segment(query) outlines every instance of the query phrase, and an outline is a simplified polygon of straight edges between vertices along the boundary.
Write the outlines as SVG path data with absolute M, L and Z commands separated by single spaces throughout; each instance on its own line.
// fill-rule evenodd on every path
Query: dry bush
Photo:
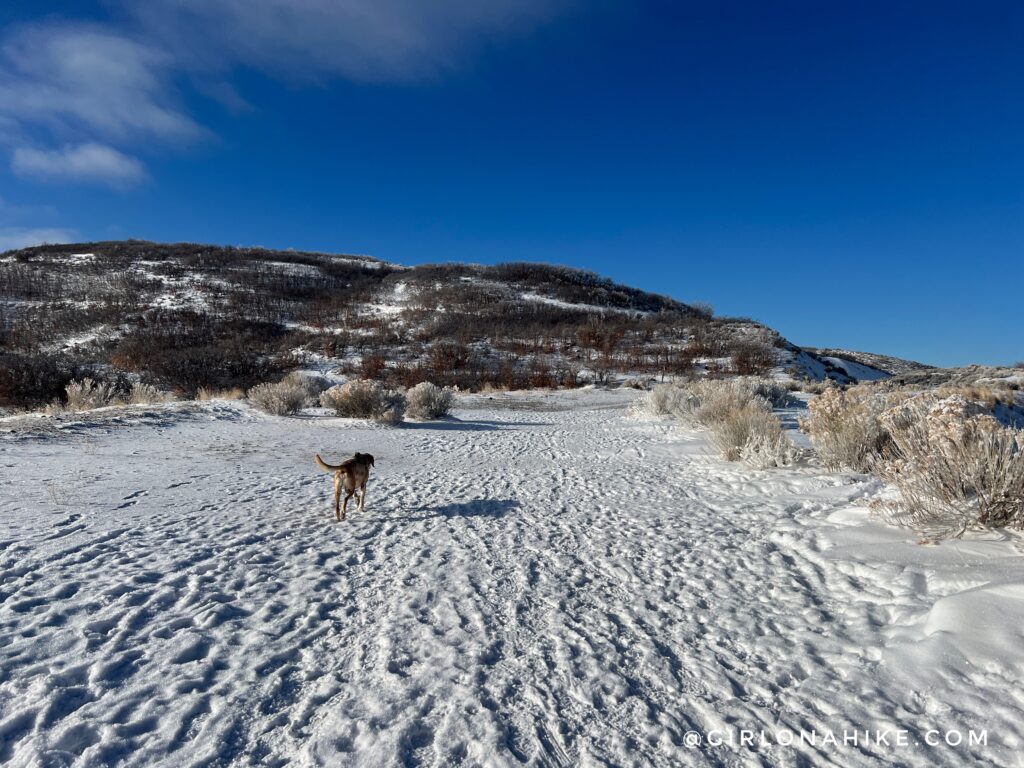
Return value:
M 861 472 L 869 471 L 891 442 L 889 431 L 880 421 L 881 414 L 904 397 L 896 390 L 887 391 L 862 385 L 845 390 L 828 389 L 808 404 L 808 416 L 800 421 L 800 427 L 809 437 L 817 453 L 827 468 L 835 470 L 846 468 Z
M 777 355 L 773 347 L 762 342 L 754 341 L 743 341 L 735 344 L 732 350 L 731 358 L 735 371 L 741 375 L 754 375 L 766 373 L 776 364 Z
M 982 404 L 991 409 L 1001 404 L 1011 406 L 1015 403 L 1013 392 L 1008 386 L 993 386 L 974 384 L 966 384 L 964 385 L 953 385 L 941 386 L 934 390 L 935 396 L 941 399 L 959 396 L 968 401 Z
M 898 502 L 888 505 L 888 517 L 895 522 L 923 530 L 935 537 L 959 536 L 971 528 L 1024 528 L 1024 432 L 1001 425 L 980 406 L 959 395 L 943 399 L 925 393 L 883 413 L 880 420 L 891 436 L 892 445 L 889 459 L 878 464 L 880 474 L 895 485 L 899 496 Z
M 103 407 L 113 403 L 117 393 L 115 387 L 108 383 L 95 381 L 91 378 L 87 377 L 80 381 L 72 381 L 65 387 L 66 397 L 65 408 L 70 411 L 85 411 Z
M 655 386 L 644 396 L 638 399 L 634 407 L 636 412 L 651 415 L 670 415 L 699 426 L 707 426 L 726 417 L 730 413 L 759 400 L 766 406 L 782 406 L 791 403 L 791 396 L 784 383 L 758 377 L 738 377 L 724 380 L 707 379 L 679 384 L 660 384 Z
M 749 377 L 738 380 L 755 395 L 764 398 L 774 407 L 785 407 L 793 404 L 794 400 L 792 396 L 790 382 L 782 381 L 761 377 Z
M 316 374 L 297 371 L 293 371 L 283 378 L 282 382 L 300 388 L 304 394 L 304 407 L 315 407 L 319 402 L 320 394 L 333 386 L 328 378 Z
M 755 395 L 737 379 L 729 380 L 708 380 L 697 382 L 687 387 L 690 397 L 685 401 L 689 410 L 678 414 L 697 425 L 708 427 L 715 423 L 726 419 L 733 413 L 749 406 L 755 405 Z M 763 410 L 768 410 L 768 402 L 762 399 L 756 406 Z
M 800 458 L 801 452 L 784 433 L 778 418 L 772 414 L 768 414 L 772 418 L 753 423 L 741 451 L 741 459 L 750 466 L 760 469 L 791 466 Z
M 36 354 L 16 354 L 0 351 L 0 405 L 19 407 L 35 407 L 43 405 L 62 395 L 67 384 L 75 378 L 75 368 L 73 361 L 62 355 L 40 353 Z
M 731 461 L 741 460 L 758 468 L 793 465 L 798 451 L 783 433 L 779 419 L 761 403 L 751 402 L 743 406 L 724 413 L 721 417 L 708 425 L 711 441 L 724 459 Z
M 276 383 L 266 383 L 260 384 L 248 390 L 247 397 L 256 407 L 267 413 L 280 416 L 292 415 L 300 411 L 304 406 L 307 400 L 307 392 L 300 382 L 286 379 Z
M 401 422 L 406 404 L 405 397 L 399 393 L 389 389 L 374 381 L 357 379 L 328 389 L 320 395 L 320 402 L 323 407 L 334 410 L 335 414 L 342 417 L 371 419 L 383 423 L 395 424 Z
M 639 414 L 654 416 L 661 416 L 665 415 L 678 416 L 690 410 L 688 400 L 691 396 L 686 388 L 673 384 L 657 384 L 649 391 L 634 402 L 634 411 Z
M 656 386 L 637 401 L 636 411 L 652 415 L 671 415 L 694 426 L 703 426 L 709 430 L 711 441 L 724 459 L 732 461 L 742 460 L 757 468 L 791 466 L 800 453 L 783 432 L 779 420 L 771 411 L 771 402 L 765 395 L 788 401 L 788 393 L 783 385 L 768 380 L 736 378 L 727 380 L 705 380 L 679 385 L 664 384 Z
M 127 397 L 127 402 L 131 404 L 152 404 L 168 402 L 171 398 L 169 394 L 162 391 L 151 385 L 140 382 L 135 382 L 132 387 Z
M 800 390 L 806 393 L 818 395 L 823 394 L 825 391 L 836 388 L 835 382 L 831 379 L 826 379 L 823 381 L 813 381 L 809 380 L 804 382 L 799 383 Z
M 242 388 L 236 387 L 223 389 L 219 389 L 200 387 L 196 393 L 195 399 L 199 401 L 224 400 L 238 400 L 245 397 L 245 392 Z
M 408 404 L 406 412 L 411 418 L 425 420 L 438 419 L 448 415 L 455 399 L 453 389 L 439 387 L 429 382 L 422 382 L 409 390 L 407 394 Z

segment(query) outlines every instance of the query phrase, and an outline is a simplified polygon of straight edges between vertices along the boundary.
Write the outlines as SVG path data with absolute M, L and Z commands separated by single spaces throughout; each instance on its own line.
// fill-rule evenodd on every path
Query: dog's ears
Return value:
M 369 454 L 364 454 L 364 458 L 368 463 L 371 466 L 375 466 L 375 461 L 373 456 Z

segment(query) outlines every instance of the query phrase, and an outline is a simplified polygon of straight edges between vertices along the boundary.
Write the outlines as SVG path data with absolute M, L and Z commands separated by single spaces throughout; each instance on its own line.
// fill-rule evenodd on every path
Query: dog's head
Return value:
M 355 458 L 361 462 L 371 467 L 375 466 L 374 465 L 374 457 L 370 454 L 355 452 Z

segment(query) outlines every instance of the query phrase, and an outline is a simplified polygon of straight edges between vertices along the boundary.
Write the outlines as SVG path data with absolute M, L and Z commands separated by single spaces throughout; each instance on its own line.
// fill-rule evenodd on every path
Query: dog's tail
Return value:
M 340 466 L 336 466 L 328 464 L 322 460 L 319 454 L 315 454 L 315 460 L 316 464 L 323 470 L 329 472 L 335 472 L 340 470 L 343 468 Z

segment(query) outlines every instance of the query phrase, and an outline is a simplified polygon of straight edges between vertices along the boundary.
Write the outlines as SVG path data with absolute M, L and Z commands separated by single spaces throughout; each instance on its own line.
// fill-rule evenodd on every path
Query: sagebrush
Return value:
M 307 392 L 300 382 L 286 379 L 276 383 L 263 383 L 249 389 L 246 397 L 257 407 L 267 413 L 282 416 L 292 415 L 300 411 L 307 402 Z
M 934 394 L 916 395 L 882 414 L 881 421 L 890 436 L 891 444 L 884 461 L 878 463 L 878 472 L 895 486 L 899 500 L 884 507 L 893 521 L 920 529 L 935 537 L 959 536 L 971 528 L 1024 528 L 1024 432 L 1002 425 L 979 404 L 971 402 L 959 395 L 941 399 Z
M 322 406 L 333 410 L 337 416 L 352 418 L 365 418 L 384 423 L 394 424 L 401 421 L 406 407 L 406 399 L 401 393 L 388 389 L 374 380 L 356 379 L 326 390 L 320 396 L 320 402 Z
M 896 403 L 902 397 L 899 393 L 865 385 L 859 385 L 846 390 L 830 387 L 808 403 L 808 416 L 800 420 L 800 427 L 808 436 L 823 464 L 831 470 L 848 469 L 866 473 L 883 454 L 891 441 L 890 433 L 881 420 L 881 414 Z
M 439 419 L 449 414 L 454 401 L 454 393 L 451 388 L 441 387 L 429 382 L 422 382 L 409 390 L 407 394 L 407 405 L 406 414 L 411 418 L 424 420 Z
M 742 461 L 758 468 L 791 466 L 798 457 L 798 451 L 784 433 L 778 418 L 771 411 L 772 405 L 788 403 L 791 395 L 783 384 L 757 377 L 742 377 L 724 380 L 703 380 L 678 384 L 659 384 L 637 401 L 636 410 L 649 415 L 670 415 L 690 425 L 708 429 L 711 441 L 723 458 L 732 461 Z

